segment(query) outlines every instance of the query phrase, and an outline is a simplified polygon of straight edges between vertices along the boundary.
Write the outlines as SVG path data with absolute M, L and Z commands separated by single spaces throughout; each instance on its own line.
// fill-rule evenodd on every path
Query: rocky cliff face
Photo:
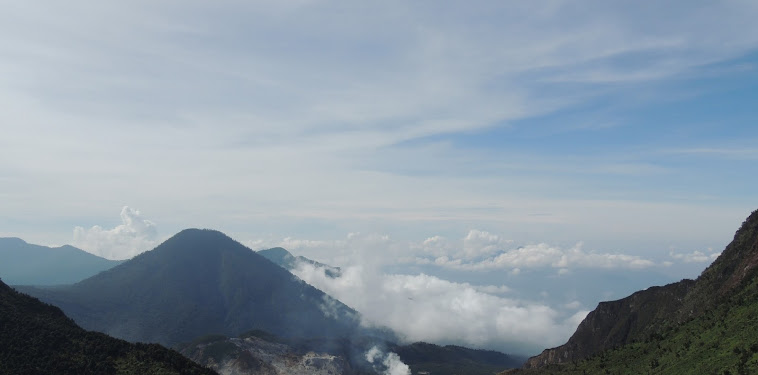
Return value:
M 577 359 L 585 358 L 605 349 L 628 343 L 639 337 L 643 337 L 657 331 L 680 306 L 685 296 L 691 289 L 695 282 L 691 280 L 684 280 L 661 287 L 652 287 L 646 290 L 637 292 L 626 298 L 614 301 L 603 302 L 583 320 L 567 343 L 561 346 L 543 351 L 540 355 L 530 358 L 523 367 L 530 368 L 539 367 L 550 364 L 556 364 L 570 362 Z
M 536 368 L 551 364 L 558 364 L 586 358 L 603 351 L 635 341 L 643 340 L 667 327 L 677 325 L 699 315 L 717 304 L 736 290 L 745 282 L 755 277 L 758 266 L 758 209 L 747 218 L 731 242 L 713 264 L 706 269 L 697 280 L 686 280 L 660 287 L 653 287 L 616 301 L 603 302 L 584 319 L 567 343 L 561 346 L 543 351 L 540 355 L 531 358 L 525 363 L 524 368 Z

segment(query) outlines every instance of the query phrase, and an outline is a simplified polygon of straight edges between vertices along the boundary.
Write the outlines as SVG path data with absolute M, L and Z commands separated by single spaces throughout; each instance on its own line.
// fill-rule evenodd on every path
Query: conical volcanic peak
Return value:
M 109 270 L 69 287 L 55 290 L 25 289 L 29 293 L 59 306 L 85 328 L 100 331 L 132 341 L 156 342 L 170 345 L 191 340 L 204 334 L 217 333 L 233 336 L 254 329 L 263 329 L 284 337 L 340 337 L 352 334 L 359 326 L 358 314 L 343 304 L 297 278 L 287 271 L 222 233 L 214 230 L 189 229 L 180 232 L 155 248 Z
M 201 252 L 236 251 L 241 252 L 251 252 L 251 250 L 235 240 L 220 231 L 208 229 L 198 229 L 192 228 L 183 230 L 173 236 L 152 250 L 152 252 L 163 252 L 172 253 L 172 255 L 186 255 Z

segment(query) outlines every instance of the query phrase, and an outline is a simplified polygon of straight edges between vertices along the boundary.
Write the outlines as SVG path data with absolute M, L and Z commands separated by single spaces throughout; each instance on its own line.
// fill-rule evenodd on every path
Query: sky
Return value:
M 218 229 L 254 249 L 282 245 L 294 253 L 348 269 L 341 283 L 321 277 L 318 270 L 301 269 L 298 275 L 359 309 L 381 311 L 362 295 L 380 290 L 397 310 L 374 314 L 372 321 L 406 330 L 410 338 L 531 352 L 566 340 L 583 314 L 604 298 L 617 298 L 649 284 L 696 276 L 725 247 L 744 218 L 758 207 L 758 125 L 758 23 L 758 3 L 751 1 L 481 1 L 464 3 L 423 1 L 344 2 L 326 1 L 133 1 L 121 3 L 74 1 L 5 2 L 0 24 L 0 234 L 46 245 L 70 244 L 111 259 L 125 259 L 149 249 L 185 227 Z M 440 322 L 476 316 L 482 327 L 444 338 L 418 322 L 406 327 L 400 318 L 435 310 Z M 534 317 L 526 331 L 519 331 L 518 317 Z M 451 302 L 446 306 L 431 305 L 436 299 Z

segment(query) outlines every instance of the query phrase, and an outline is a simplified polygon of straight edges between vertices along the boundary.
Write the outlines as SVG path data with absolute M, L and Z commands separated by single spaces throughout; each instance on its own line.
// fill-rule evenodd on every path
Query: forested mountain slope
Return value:
M 155 344 L 133 344 L 95 332 L 88 332 L 79 327 L 58 308 L 41 302 L 35 298 L 19 293 L 0 281 L 0 374 L 159 374 L 216 374 L 213 371 L 196 364 L 174 351 Z

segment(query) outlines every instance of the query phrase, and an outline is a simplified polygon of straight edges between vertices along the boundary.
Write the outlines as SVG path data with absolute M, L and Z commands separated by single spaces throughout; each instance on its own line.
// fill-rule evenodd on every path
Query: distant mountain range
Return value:
M 341 270 L 339 267 L 335 267 L 318 262 L 302 256 L 294 256 L 285 249 L 280 247 L 257 251 L 258 253 L 278 265 L 289 271 L 295 270 L 300 264 L 307 264 L 319 268 L 324 269 L 326 275 L 333 278 L 340 277 L 341 275 Z
M 133 344 L 113 338 L 101 333 L 85 331 L 64 315 L 59 308 L 45 304 L 34 298 L 15 291 L 0 280 L 0 374 L 169 374 L 215 374 L 215 372 L 192 362 L 176 352 L 155 344 Z
M 253 329 L 263 329 L 283 337 L 345 337 L 372 333 L 360 327 L 359 313 L 299 279 L 255 252 L 217 231 L 189 229 L 179 233 L 155 248 L 104 272 L 73 285 L 53 288 L 19 287 L 25 292 L 58 306 L 84 328 L 99 331 L 130 341 L 155 342 L 170 346 L 212 333 L 234 336 Z
M 321 374 L 356 374 L 382 372 L 366 360 L 366 351 L 375 346 L 397 352 L 416 371 L 433 371 L 437 374 L 453 374 L 465 369 L 470 374 L 488 374 L 523 363 L 523 359 L 499 353 L 450 346 L 444 347 L 428 344 L 397 345 L 395 334 L 386 329 L 362 327 L 359 313 L 299 279 L 286 270 L 303 263 L 326 269 L 336 278 L 341 270 L 303 257 L 296 257 L 280 247 L 256 253 L 218 231 L 189 229 L 177 234 L 154 249 L 73 285 L 43 286 L 16 286 L 19 290 L 58 306 L 82 327 L 134 342 L 152 342 L 180 348 L 185 355 L 222 373 Z
M 634 374 L 645 373 L 668 374 L 758 374 L 758 211 L 754 211 L 744 222 L 722 254 L 695 280 L 684 280 L 661 287 L 652 287 L 616 301 L 603 302 L 584 319 L 567 343 L 529 359 L 522 370 L 515 370 L 508 373 L 543 374 L 578 374 L 593 373 Z
M 7 283 L 13 285 L 55 285 L 72 284 L 92 276 L 100 272 L 111 268 L 123 262 L 105 259 L 68 245 L 54 248 L 30 244 L 18 238 L 0 238 L 0 276 Z

